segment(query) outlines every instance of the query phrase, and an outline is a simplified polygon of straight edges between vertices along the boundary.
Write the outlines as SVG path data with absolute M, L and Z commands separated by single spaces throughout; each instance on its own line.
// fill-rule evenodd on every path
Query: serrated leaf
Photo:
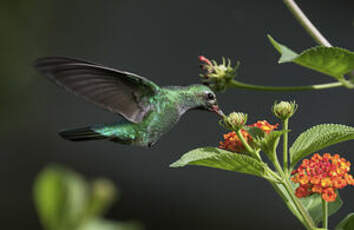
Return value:
M 354 228 L 354 213 L 351 213 L 345 217 L 336 227 L 335 230 L 353 230 Z
M 338 124 L 322 124 L 313 127 L 300 134 L 293 144 L 290 149 L 291 165 L 292 167 L 301 159 L 317 151 L 329 146 L 345 141 L 354 139 L 354 127 L 347 126 Z
M 329 47 L 319 46 L 308 49 L 298 54 L 281 44 L 276 41 L 269 35 L 268 37 L 273 46 L 277 49 L 281 56 L 279 60 L 279 63 L 293 62 L 304 67 L 320 72 L 333 77 L 337 79 L 342 79 L 344 75 L 354 70 L 354 52 L 342 48 L 336 47 Z
M 316 224 L 316 225 L 320 223 L 322 220 L 322 199 L 320 195 L 318 194 L 314 194 L 312 195 L 304 198 L 300 198 L 300 200 L 311 216 Z M 337 199 L 333 202 L 328 202 L 328 216 L 330 216 L 337 212 L 342 206 L 343 202 L 337 191 Z
M 254 175 L 262 177 L 265 173 L 266 165 L 251 157 L 241 154 L 231 152 L 214 147 L 203 147 L 192 150 L 184 155 L 177 161 L 170 165 L 170 167 L 183 167 L 189 165 L 196 165 L 209 167 L 221 169 L 236 172 Z

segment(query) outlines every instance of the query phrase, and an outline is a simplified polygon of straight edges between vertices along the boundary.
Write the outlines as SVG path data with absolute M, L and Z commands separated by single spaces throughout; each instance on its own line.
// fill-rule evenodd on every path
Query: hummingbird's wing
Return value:
M 34 66 L 37 70 L 52 80 L 58 85 L 74 93 L 103 108 L 115 113 L 119 113 L 128 120 L 135 123 L 140 123 L 152 107 L 151 99 L 160 89 L 155 83 L 145 78 L 132 73 L 121 71 L 96 64 L 80 60 L 62 57 L 46 57 L 35 60 Z

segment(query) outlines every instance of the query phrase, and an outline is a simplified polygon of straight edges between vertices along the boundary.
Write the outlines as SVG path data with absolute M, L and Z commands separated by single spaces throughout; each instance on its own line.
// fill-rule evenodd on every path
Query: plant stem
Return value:
M 326 229 L 328 228 L 328 203 L 324 200 L 322 198 L 322 212 L 323 218 L 322 227 Z
M 281 180 L 282 180 L 280 176 L 275 172 L 271 169 L 269 167 L 267 171 L 269 173 L 271 177 L 276 178 L 274 179 L 278 180 L 279 183 Z
M 282 184 L 286 191 L 291 200 L 293 205 L 295 206 L 297 210 L 297 214 L 300 214 L 302 218 L 298 218 L 304 225 L 308 230 L 312 230 L 315 229 L 315 225 L 312 218 L 302 204 L 295 195 L 293 188 L 289 180 L 288 174 L 285 174 L 280 164 L 276 152 L 275 154 L 275 158 L 273 162 L 274 165 L 280 175 L 282 179 L 281 186 Z M 284 197 L 286 197 L 285 192 L 285 191 L 281 191 L 278 186 L 278 190 L 275 190 L 279 193 L 280 193 L 284 194 L 282 196 L 284 200 L 287 204 L 290 210 L 297 216 L 293 210 L 292 211 L 293 207 L 289 204 L 290 201 L 286 199 L 285 201 Z
M 242 134 L 241 129 L 240 129 L 236 131 L 236 133 L 238 137 L 241 141 L 247 152 L 251 153 L 254 156 L 259 160 L 262 161 L 262 160 L 258 152 L 257 152 L 250 146 L 249 145 L 245 139 L 244 138 Z
M 283 135 L 283 169 L 286 176 L 288 176 L 288 132 L 285 132 Z M 288 130 L 288 120 L 289 120 L 288 118 L 283 120 L 282 121 L 283 130 Z
M 295 17 L 297 20 L 307 32 L 318 44 L 328 47 L 332 47 L 332 46 L 327 40 L 320 32 L 312 23 L 303 12 L 295 2 L 294 0 L 283 0 L 284 3 Z
M 266 86 L 251 84 L 241 82 L 239 81 L 233 80 L 229 82 L 228 87 L 233 88 L 240 88 L 253 90 L 264 91 L 300 91 L 319 90 L 338 87 L 344 86 L 343 85 L 343 83 L 339 82 L 335 82 L 323 84 L 319 84 L 302 86 L 283 86 L 285 87 L 279 86 Z
M 303 12 L 295 2 L 294 0 L 283 0 L 284 4 L 288 7 L 289 10 L 294 16 L 301 25 L 314 40 L 320 45 L 322 45 L 328 47 L 332 47 L 332 46 L 328 41 L 321 33 L 312 23 Z M 352 84 L 344 79 L 342 79 L 343 86 L 344 86 L 348 88 L 353 88 L 353 84 Z M 351 77 L 350 78 L 352 82 L 354 79 L 354 71 L 347 74 Z
M 302 204 L 295 195 L 289 180 L 288 178 L 285 178 L 283 184 L 293 202 L 299 212 L 302 216 L 304 221 L 303 223 L 307 229 L 312 230 L 312 229 L 316 229 L 316 227 L 314 223 L 312 218 Z
M 283 200 L 289 209 L 298 219 L 301 223 L 305 225 L 302 215 L 299 213 L 294 205 L 294 203 L 290 200 L 288 198 L 284 193 L 284 192 L 280 187 L 281 185 L 283 189 L 285 187 L 281 184 L 277 184 L 270 181 L 269 181 L 272 186 L 274 189 L 279 195 Z

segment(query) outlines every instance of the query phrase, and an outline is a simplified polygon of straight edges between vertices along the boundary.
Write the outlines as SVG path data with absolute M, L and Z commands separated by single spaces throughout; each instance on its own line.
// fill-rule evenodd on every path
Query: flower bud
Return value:
M 247 120 L 247 114 L 239 112 L 232 112 L 232 113 L 225 117 L 223 121 L 223 123 L 226 129 L 227 128 L 233 130 L 238 130 L 242 128 L 246 124 Z
M 203 83 L 207 85 L 211 88 L 216 91 L 222 91 L 226 89 L 229 82 L 230 81 L 236 76 L 236 72 L 239 66 L 239 62 L 238 61 L 234 67 L 231 66 L 231 62 L 229 58 L 226 62 L 226 58 L 222 58 L 222 62 L 223 63 L 219 64 L 214 60 L 210 60 L 207 58 L 203 56 L 199 56 L 199 60 L 202 62 L 201 67 L 201 69 L 206 72 L 199 75 L 203 78 L 202 79 Z
M 275 102 L 272 108 L 272 111 L 275 116 L 282 120 L 284 120 L 290 118 L 294 114 L 297 109 L 298 105 L 294 102 L 283 101 L 279 102 Z

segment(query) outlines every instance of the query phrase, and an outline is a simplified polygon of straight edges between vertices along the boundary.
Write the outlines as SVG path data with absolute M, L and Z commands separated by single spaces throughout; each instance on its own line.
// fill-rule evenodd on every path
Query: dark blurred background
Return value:
M 143 75 L 161 85 L 186 85 L 198 82 L 199 69 L 197 56 L 201 54 L 219 60 L 223 56 L 242 61 L 238 79 L 251 83 L 279 85 L 299 85 L 330 82 L 331 78 L 291 64 L 277 65 L 278 55 L 266 38 L 267 33 L 297 51 L 316 45 L 297 23 L 281 1 L 248 1 L 244 0 L 220 1 L 159 1 L 115 0 L 95 1 L 73 0 L 67 1 L 3 0 L 0 4 L 0 128 L 1 151 L 0 172 L 0 221 L 3 229 L 41 229 L 33 204 L 31 192 L 34 178 L 43 167 L 52 162 L 67 166 L 90 178 L 105 177 L 114 181 L 121 193 L 121 200 L 115 204 L 108 214 L 109 218 L 121 220 L 137 219 L 144 223 L 147 230 L 169 229 L 174 230 L 208 229 L 212 230 L 247 229 L 303 229 L 265 180 L 254 177 L 207 168 L 195 167 L 172 169 L 168 166 L 187 151 L 199 146 L 217 145 L 224 130 L 218 126 L 216 116 L 211 113 L 197 111 L 187 114 L 173 130 L 151 149 L 125 146 L 108 142 L 71 143 L 62 139 L 56 133 L 60 129 L 113 120 L 115 116 L 63 91 L 35 72 L 31 65 L 37 57 L 59 55 L 82 58 Z M 221 106 L 225 112 L 243 111 L 248 113 L 250 122 L 262 119 L 277 122 L 271 115 L 270 108 L 274 100 L 296 100 L 300 107 L 290 125 L 291 131 L 290 142 L 304 129 L 316 124 L 329 122 L 353 125 L 354 106 L 353 98 L 354 92 L 343 88 L 314 92 L 280 93 L 231 90 L 218 95 Z M 353 1 L 302 0 L 298 3 L 333 45 L 354 50 L 354 5 Z M 354 197 L 350 187 L 340 192 L 345 203 L 342 209 L 330 219 L 331 227 L 353 209 Z M 354 142 L 348 142 L 328 149 L 330 153 L 339 153 L 354 162 Z

